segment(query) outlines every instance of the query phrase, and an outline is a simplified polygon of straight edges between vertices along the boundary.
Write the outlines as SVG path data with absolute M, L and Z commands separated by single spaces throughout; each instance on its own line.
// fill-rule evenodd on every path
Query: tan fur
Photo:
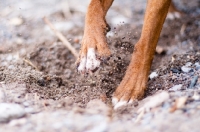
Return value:
M 148 0 L 146 10 L 142 32 L 141 36 L 139 40 L 136 44 L 134 50 L 131 61 L 129 65 L 125 75 L 122 81 L 114 93 L 114 97 L 119 100 L 127 101 L 131 100 L 140 99 L 143 97 L 145 91 L 149 73 L 158 40 L 165 19 L 170 6 L 171 0 Z M 109 29 L 105 19 L 106 14 L 111 5 L 114 0 L 91 0 L 87 13 L 85 23 L 85 27 L 83 39 L 78 62 L 82 57 L 86 55 L 88 48 L 95 48 L 99 56 L 105 57 L 110 55 L 110 51 L 107 45 L 106 34 Z M 170 11 L 176 11 L 172 4 Z

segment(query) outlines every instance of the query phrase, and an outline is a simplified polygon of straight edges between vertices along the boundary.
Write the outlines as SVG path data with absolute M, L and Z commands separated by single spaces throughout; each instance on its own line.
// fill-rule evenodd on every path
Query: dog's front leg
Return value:
M 122 81 L 114 93 L 112 102 L 116 109 L 117 107 L 130 103 L 136 99 L 141 99 L 143 96 L 145 91 L 148 78 L 148 76 L 153 58 L 160 33 L 170 5 L 171 0 L 148 0 L 145 17 L 141 36 L 138 42 L 135 46 L 131 61 L 129 65 L 125 75 Z
M 113 1 L 114 0 L 91 0 L 91 2 L 89 5 L 88 10 L 86 15 L 85 24 L 84 35 L 82 40 L 81 49 L 79 54 L 79 58 L 77 61 L 78 67 L 78 71 L 84 73 L 85 73 L 96 70 L 99 67 L 100 63 L 100 59 L 103 58 L 107 57 L 110 55 L 110 51 L 107 44 L 106 38 L 106 34 L 109 29 L 109 27 L 105 19 L 106 14 Z

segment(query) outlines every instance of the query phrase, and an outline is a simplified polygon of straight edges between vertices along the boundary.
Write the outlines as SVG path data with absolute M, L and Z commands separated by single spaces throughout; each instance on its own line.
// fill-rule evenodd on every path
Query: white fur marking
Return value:
M 79 66 L 78 67 L 78 71 L 80 72 L 84 72 L 85 70 L 86 61 L 86 57 L 83 57 L 80 62 Z
M 118 99 L 114 97 L 113 96 L 112 101 L 113 106 L 114 106 L 118 103 Z
M 96 57 L 95 50 L 94 48 L 89 48 L 88 51 L 87 56 L 86 69 L 89 70 L 93 70 L 98 67 L 99 67 L 100 63 L 100 59 L 99 61 Z
M 123 106 L 127 104 L 127 101 L 122 101 L 120 100 L 114 107 L 115 110 L 118 109 L 118 108 Z
M 134 102 L 131 98 L 131 100 L 129 100 L 128 104 L 132 104 Z
M 173 20 L 174 19 L 175 19 L 174 15 L 172 15 L 174 14 L 169 12 L 167 15 L 167 19 Z
M 175 12 L 174 15 L 176 18 L 180 18 L 181 16 L 179 12 Z
M 167 15 L 167 19 L 174 20 L 176 18 L 180 18 L 181 16 L 182 15 L 178 12 L 172 12 L 174 13 L 169 12 Z

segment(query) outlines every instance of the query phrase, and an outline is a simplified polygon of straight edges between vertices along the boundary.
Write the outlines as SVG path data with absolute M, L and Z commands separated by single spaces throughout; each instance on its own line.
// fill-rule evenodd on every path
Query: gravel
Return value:
M 19 118 L 25 116 L 25 112 L 24 108 L 17 104 L 5 103 L 0 103 L 0 123 L 2 123 L 10 121 L 10 120 Z

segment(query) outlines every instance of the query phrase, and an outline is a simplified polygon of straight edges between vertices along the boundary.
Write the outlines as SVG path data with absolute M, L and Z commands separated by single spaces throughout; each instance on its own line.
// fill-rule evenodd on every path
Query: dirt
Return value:
M 147 89 L 143 100 L 137 101 L 133 104 L 116 110 L 112 109 L 111 98 L 113 93 L 123 77 L 130 60 L 134 45 L 138 40 L 140 36 L 143 21 L 143 16 L 146 3 L 144 0 L 136 0 L 133 5 L 131 0 L 122 2 L 119 0 L 116 1 L 108 14 L 108 22 L 111 27 L 111 31 L 107 34 L 109 46 L 112 52 L 112 56 L 108 61 L 102 62 L 101 66 L 95 73 L 84 75 L 78 73 L 75 64 L 76 59 L 73 55 L 44 23 L 42 18 L 46 16 L 69 41 L 76 50 L 79 50 L 84 27 L 84 17 L 87 5 L 89 1 L 82 2 L 82 5 L 77 4 L 80 0 L 68 1 L 61 0 L 60 2 L 54 0 L 39 2 L 24 1 L 17 3 L 13 0 L 1 1 L 0 10 L 1 22 L 0 27 L 2 32 L 0 35 L 0 92 L 0 103 L 13 103 L 18 104 L 23 107 L 26 112 L 24 117 L 17 119 L 12 119 L 0 124 L 0 131 L 59 131 L 129 131 L 199 131 L 198 125 L 200 114 L 199 110 L 200 106 L 200 51 L 199 53 L 200 45 L 200 7 L 199 2 L 195 0 L 189 4 L 184 0 L 176 1 L 177 7 L 185 13 L 180 19 L 170 20 L 166 20 L 157 46 L 162 49 L 162 53 L 156 52 L 150 73 L 155 72 L 159 75 L 153 79 L 149 79 Z M 156 106 L 142 112 L 137 111 L 161 91 L 167 91 L 170 97 Z M 186 102 L 179 108 L 176 101 L 182 97 L 186 98 Z M 190 69 L 188 72 L 182 71 L 183 65 Z M 181 89 L 172 88 L 181 84 Z M 128 8 L 123 10 L 122 6 L 126 6 Z

